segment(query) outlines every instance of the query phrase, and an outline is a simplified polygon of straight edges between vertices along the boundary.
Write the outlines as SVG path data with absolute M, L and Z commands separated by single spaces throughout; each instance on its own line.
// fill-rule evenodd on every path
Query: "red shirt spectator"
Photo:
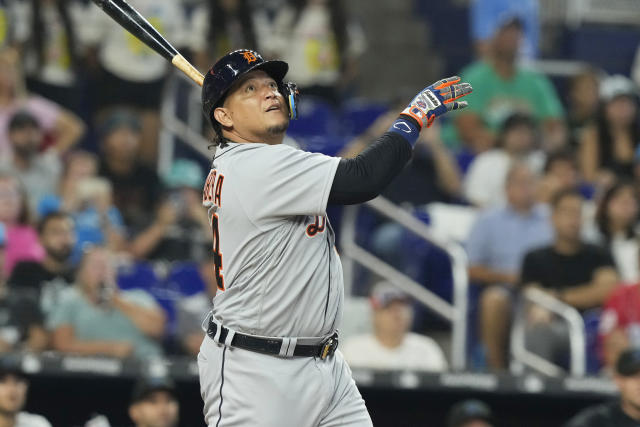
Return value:
M 638 347 L 640 344 L 640 283 L 634 285 L 617 287 L 612 293 L 606 302 L 601 316 L 599 328 L 599 334 L 600 354 L 606 367 L 609 368 L 613 367 L 618 355 L 624 350 L 629 347 Z

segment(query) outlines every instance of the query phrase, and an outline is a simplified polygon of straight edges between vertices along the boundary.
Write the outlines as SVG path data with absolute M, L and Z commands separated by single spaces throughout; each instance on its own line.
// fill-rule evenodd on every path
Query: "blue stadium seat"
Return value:
M 147 262 L 139 262 L 130 264 L 123 265 L 118 268 L 116 280 L 118 287 L 122 290 L 139 289 L 143 289 L 148 291 L 152 288 L 157 286 L 160 282 L 151 264 Z
M 599 353 L 598 333 L 600 318 L 602 311 L 599 307 L 585 311 L 583 317 L 585 326 L 586 346 L 586 368 L 588 374 L 598 374 L 602 367 L 601 361 Z
M 298 119 L 291 121 L 287 133 L 293 137 L 305 137 L 335 133 L 337 127 L 335 113 L 332 106 L 325 101 L 310 97 L 302 97 L 298 106 Z
M 311 152 L 317 152 L 332 156 L 337 155 L 348 142 L 348 139 L 342 136 L 333 134 L 325 134 L 323 135 L 316 135 L 299 138 L 299 143 L 304 150 Z
M 347 102 L 342 108 L 339 121 L 340 129 L 341 134 L 354 136 L 359 135 L 365 131 L 368 127 L 374 123 L 377 118 L 387 112 L 388 108 L 384 105 L 372 103 L 357 99 Z
M 205 284 L 199 271 L 198 264 L 191 262 L 184 262 L 176 264 L 172 267 L 165 281 L 167 287 L 176 291 L 181 296 L 185 297 L 193 295 L 200 292 L 205 291 Z

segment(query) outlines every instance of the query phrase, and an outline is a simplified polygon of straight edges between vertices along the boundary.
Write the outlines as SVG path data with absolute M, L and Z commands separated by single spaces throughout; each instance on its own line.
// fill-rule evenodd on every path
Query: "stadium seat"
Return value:
M 176 295 L 180 295 L 182 297 L 188 297 L 205 290 L 205 284 L 199 271 L 198 264 L 191 262 L 182 262 L 174 265 L 169 272 L 165 281 L 167 287 L 176 291 Z
M 121 290 L 139 289 L 143 289 L 148 291 L 152 288 L 158 286 L 159 282 L 160 282 L 151 263 L 145 262 L 137 262 L 135 263 L 121 265 L 118 267 L 116 279 L 118 286 Z
M 337 128 L 335 114 L 332 106 L 328 102 L 311 97 L 302 97 L 298 106 L 299 115 L 297 120 L 291 120 L 287 133 L 296 138 L 303 138 L 311 136 L 324 135 L 335 133 Z
M 370 125 L 374 123 L 377 118 L 387 112 L 387 107 L 380 104 L 376 104 L 356 99 L 345 104 L 342 108 L 339 122 L 341 134 L 354 136 L 362 134 Z

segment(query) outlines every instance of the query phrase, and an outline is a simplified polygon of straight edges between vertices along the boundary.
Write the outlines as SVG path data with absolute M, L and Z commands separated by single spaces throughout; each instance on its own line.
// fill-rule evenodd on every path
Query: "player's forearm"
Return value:
M 351 204 L 360 203 L 375 198 L 403 168 L 411 157 L 412 151 L 411 143 L 398 134 L 387 132 L 355 158 L 341 160 L 336 172 L 329 197 L 329 203 L 340 204 Z

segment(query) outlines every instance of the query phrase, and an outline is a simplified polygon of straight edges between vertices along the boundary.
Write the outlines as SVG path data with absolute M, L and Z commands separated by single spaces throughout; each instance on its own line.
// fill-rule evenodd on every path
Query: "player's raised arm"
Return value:
M 360 203 L 375 198 L 402 169 L 411 157 L 412 149 L 416 142 L 420 131 L 424 126 L 429 127 L 437 117 L 453 110 L 461 109 L 467 106 L 466 101 L 456 101 L 460 98 L 472 92 L 472 86 L 467 83 L 460 83 L 460 77 L 454 76 L 439 81 L 425 88 L 414 97 L 385 134 L 354 159 L 341 159 L 334 178 L 328 202 L 338 204 L 351 204 Z

